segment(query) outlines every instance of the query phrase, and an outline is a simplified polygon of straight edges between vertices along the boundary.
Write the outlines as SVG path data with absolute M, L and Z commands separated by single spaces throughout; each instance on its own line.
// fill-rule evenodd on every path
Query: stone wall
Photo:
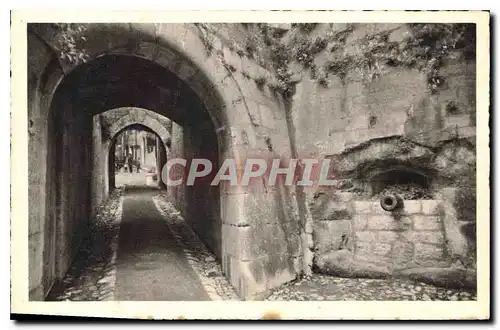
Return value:
M 440 200 L 409 200 L 404 202 L 404 208 L 402 212 L 395 214 L 383 210 L 378 201 L 353 201 L 353 217 L 352 222 L 355 232 L 355 243 L 354 254 L 367 257 L 374 256 L 373 260 L 379 260 L 390 265 L 395 270 L 416 267 L 445 267 L 450 266 L 451 262 L 446 252 L 444 226 L 439 212 Z
M 296 45 L 296 35 L 315 43 L 322 36 L 328 36 L 328 46 L 314 53 L 312 62 L 299 55 L 288 63 L 285 74 L 275 65 L 279 47 L 264 36 L 256 48 L 254 35 L 261 35 L 262 26 L 247 24 L 116 24 L 86 25 L 84 49 L 88 62 L 70 61 L 56 53 L 60 32 L 46 24 L 31 25 L 28 41 L 29 55 L 28 103 L 30 139 L 29 179 L 30 219 L 30 288 L 33 298 L 40 298 L 66 269 L 92 208 L 105 197 L 106 185 L 99 173 L 92 189 L 90 175 L 107 158 L 106 154 L 94 153 L 96 163 L 92 165 L 92 117 L 111 109 L 131 105 L 148 109 L 173 120 L 171 149 L 168 157 L 202 157 L 215 154 L 219 165 L 227 158 L 236 159 L 239 172 L 247 157 L 280 158 L 285 165 L 290 158 L 332 158 L 339 186 L 327 191 L 283 186 L 269 187 L 263 179 L 248 187 L 221 186 L 216 192 L 205 185 L 195 189 L 171 188 L 171 195 L 197 232 L 220 257 L 225 274 L 244 299 L 258 298 L 273 288 L 311 270 L 312 260 L 344 246 L 340 251 L 356 251 L 357 233 L 353 226 L 354 213 L 347 208 L 352 200 L 369 200 L 377 173 L 397 165 L 410 172 L 418 172 L 431 179 L 428 189 L 433 199 L 452 206 L 453 211 L 439 215 L 446 232 L 457 238 L 445 250 L 466 259 L 467 266 L 474 268 L 474 213 L 460 206 L 475 190 L 475 60 L 458 53 L 444 61 L 437 76 L 430 77 L 425 70 L 407 65 L 385 65 L 382 70 L 376 65 L 355 62 L 359 54 L 372 54 L 372 40 L 384 47 L 404 46 L 411 29 L 405 24 L 311 24 L 313 29 L 276 25 L 273 38 L 287 45 Z M 320 214 L 334 209 L 335 222 Z M 408 217 L 414 227 L 422 214 Z M 117 78 L 110 87 L 103 74 Z M 117 63 L 132 69 L 126 76 Z M 200 208 L 190 208 L 187 203 L 199 202 Z M 370 244 L 370 249 L 381 250 L 383 246 Z M 423 241 L 412 245 L 417 251 Z M 351 194 L 362 194 L 354 199 Z
M 49 77 L 55 70 L 59 70 L 59 83 L 66 73 L 74 80 L 64 78 L 61 85 L 70 86 L 72 82 L 78 82 L 79 75 L 97 78 L 84 81 L 99 84 L 97 75 L 103 74 L 102 70 L 84 73 L 88 69 L 112 57 L 111 64 L 102 66 L 106 70 L 112 70 L 113 64 L 125 54 L 141 58 L 143 71 L 154 66 L 159 74 L 146 74 L 156 79 L 167 74 L 167 69 L 183 81 L 171 88 L 187 85 L 197 95 L 180 98 L 166 88 L 158 88 L 158 84 L 139 95 L 129 86 L 143 78 L 137 77 L 127 82 L 115 81 L 113 89 L 107 89 L 106 84 L 78 87 L 81 102 L 73 101 L 80 107 L 73 113 L 85 113 L 91 116 L 119 106 L 134 105 L 149 109 L 180 122 L 191 140 L 196 132 L 196 124 L 191 130 L 187 127 L 197 119 L 192 110 L 209 112 L 214 125 L 213 131 L 217 133 L 217 147 L 210 145 L 211 151 L 218 150 L 220 159 L 228 157 L 242 159 L 247 155 L 271 150 L 279 156 L 290 155 L 286 123 L 280 103 L 280 97 L 273 94 L 267 86 L 256 82 L 262 79 L 273 81 L 273 74 L 258 64 L 249 56 L 238 54 L 223 36 L 214 34 L 206 35 L 198 26 L 191 24 L 100 24 L 84 26 L 85 42 L 78 41 L 78 46 L 83 48 L 88 63 L 82 63 L 80 58 L 74 62 L 51 52 L 57 52 L 61 33 L 51 25 L 37 24 L 30 26 L 30 31 L 44 42 L 30 48 L 31 55 L 39 53 L 44 44 L 48 45 L 48 52 L 55 60 L 54 68 L 40 63 L 41 71 L 46 70 Z M 215 227 L 208 228 L 209 221 L 196 220 L 193 225 L 217 252 L 217 245 L 228 248 L 219 248 L 225 272 L 244 298 L 251 298 L 295 277 L 293 260 L 299 254 L 293 246 L 278 250 L 271 246 L 275 236 L 286 237 L 295 234 L 284 231 L 293 229 L 283 225 L 277 220 L 287 216 L 281 209 L 271 209 L 280 195 L 272 192 L 248 191 L 233 192 L 221 191 L 220 204 L 210 197 L 214 210 L 220 207 L 221 218 Z M 266 202 L 269 210 L 266 221 L 274 231 L 263 231 L 256 220 L 252 206 L 256 201 Z M 68 147 L 87 152 L 87 159 L 91 160 L 92 141 L 91 136 L 92 128 L 87 126 L 87 133 L 81 132 L 81 136 L 89 139 L 83 144 L 72 144 Z M 93 204 L 97 205 L 105 195 L 105 185 L 93 188 L 95 194 Z M 45 271 L 36 270 L 46 278 L 45 293 L 56 278 Z M 233 248 L 232 238 L 244 235 L 257 238 L 252 241 L 239 240 L 237 249 Z M 53 245 L 57 245 L 51 226 L 46 234 L 40 235 Z M 72 160 L 62 175 L 76 174 L 77 166 Z M 47 255 L 47 249 L 40 246 L 41 242 L 34 241 L 33 251 Z M 229 201 L 237 193 L 244 203 L 235 208 Z M 46 120 L 54 89 L 49 90 L 44 120 Z M 61 185 L 75 187 L 72 176 L 61 181 Z M 249 223 L 249 228 L 238 227 L 232 224 L 240 219 Z M 80 189 L 79 194 L 90 200 L 91 190 Z M 98 171 L 90 165 L 81 171 L 88 174 Z M 81 205 L 90 204 L 71 197 L 70 201 Z M 34 76 L 33 82 L 45 79 L 41 73 Z M 30 106 L 39 107 L 39 100 L 31 99 Z M 198 200 L 201 192 L 191 191 L 191 196 Z M 55 113 L 63 113 L 63 105 L 54 108 Z M 87 117 L 80 120 L 92 126 L 92 120 Z M 69 215 L 57 221 L 71 223 Z M 69 115 L 62 115 L 63 122 L 72 121 Z M 267 266 L 270 259 L 277 260 L 271 269 Z M 76 139 L 76 131 L 70 131 L 70 140 Z M 103 183 L 101 175 L 97 175 L 96 185 Z M 103 157 L 97 155 L 96 163 L 102 164 Z M 270 236 L 265 239 L 257 239 L 260 233 Z M 213 52 L 207 52 L 207 39 L 212 41 L 209 47 Z M 117 78 L 123 71 L 117 70 L 112 75 Z M 44 215 L 37 223 L 48 223 Z M 235 233 L 230 237 L 223 236 L 230 231 Z M 55 205 L 49 205 L 48 210 L 56 210 Z M 202 104 L 193 104 L 198 97 Z M 30 185 L 31 195 L 36 185 Z M 74 106 L 70 101 L 65 108 Z M 53 148 L 41 146 L 42 150 Z M 269 254 L 262 256 L 262 250 Z M 58 143 L 55 136 L 54 145 Z M 214 230 L 223 227 L 220 231 Z
M 319 271 L 341 276 L 360 277 L 408 277 L 430 283 L 452 287 L 457 286 L 475 287 L 475 269 L 465 263 L 467 256 L 467 243 L 460 231 L 460 225 L 454 217 L 455 210 L 444 200 L 404 200 L 404 206 L 399 210 L 391 212 L 383 210 L 379 201 L 360 200 L 348 194 L 343 194 L 344 200 L 352 199 L 342 207 L 331 202 L 328 212 L 325 207 L 321 218 L 314 221 L 312 234 L 315 241 L 315 264 Z
M 406 45 L 413 31 L 407 24 L 314 24 L 310 31 L 305 32 L 299 28 L 292 28 L 282 39 L 294 54 L 288 67 L 293 71 L 294 92 L 291 98 L 290 116 L 298 158 L 332 158 L 331 174 L 337 179 L 337 186 L 332 189 L 306 189 L 298 203 L 306 206 L 302 211 L 310 249 L 314 252 L 316 268 L 320 256 L 337 250 L 350 251 L 364 250 L 375 261 L 386 259 L 401 262 L 399 257 L 392 255 L 395 243 L 402 244 L 415 263 L 439 265 L 449 263 L 446 248 L 427 243 L 442 241 L 443 230 L 419 232 L 420 224 L 442 223 L 446 216 L 415 214 L 402 217 L 408 224 L 411 234 L 399 235 L 407 230 L 392 231 L 397 223 L 378 206 L 371 214 L 357 215 L 347 207 L 354 200 L 372 204 L 376 185 L 373 181 L 382 172 L 403 168 L 409 178 L 416 173 L 430 183 L 428 195 L 435 201 L 420 199 L 407 201 L 409 205 L 426 205 L 439 202 L 454 206 L 451 212 L 454 218 L 459 203 L 452 202 L 459 197 L 442 197 L 441 190 L 449 187 L 460 188 L 463 197 L 471 204 L 475 190 L 475 59 L 461 55 L 460 50 L 445 59 L 439 69 L 440 86 L 430 85 L 428 72 L 418 67 L 384 62 Z M 450 230 L 463 248 L 465 239 L 471 251 L 459 253 L 470 269 L 475 267 L 474 255 L 475 243 L 473 239 L 474 231 L 475 208 L 471 205 L 457 211 L 470 220 L 458 220 Z M 321 50 L 311 52 L 312 60 L 307 62 L 294 45 L 304 40 L 313 45 L 317 40 L 327 41 Z M 362 219 L 369 226 L 361 230 L 354 219 Z M 422 259 L 434 249 L 434 263 Z M 387 52 L 378 57 L 369 58 L 388 45 Z M 377 229 L 387 228 L 387 234 L 378 235 Z M 385 274 L 396 274 L 391 268 L 383 270 Z M 436 257 L 440 250 L 444 253 L 442 257 Z M 371 66 L 365 66 L 369 59 Z

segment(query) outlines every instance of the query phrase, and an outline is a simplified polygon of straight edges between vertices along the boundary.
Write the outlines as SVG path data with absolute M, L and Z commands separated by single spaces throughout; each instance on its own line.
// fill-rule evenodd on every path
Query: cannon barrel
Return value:
M 391 194 L 386 194 L 381 196 L 380 200 L 380 204 L 382 208 L 386 211 L 394 211 L 403 207 L 403 200 L 399 195 Z

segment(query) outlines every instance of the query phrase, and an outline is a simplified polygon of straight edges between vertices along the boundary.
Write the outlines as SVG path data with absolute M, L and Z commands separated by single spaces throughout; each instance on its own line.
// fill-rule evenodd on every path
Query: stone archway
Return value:
M 161 114 L 167 111 L 174 122 L 184 124 L 185 134 L 213 131 L 215 147 L 209 148 L 209 152 L 215 151 L 220 161 L 231 157 L 243 162 L 248 154 L 266 154 L 271 150 L 278 156 L 290 157 L 291 150 L 286 119 L 282 112 L 284 102 L 277 96 L 275 100 L 266 96 L 254 85 L 249 85 L 241 73 L 233 73 L 228 64 L 242 68 L 242 60 L 215 37 L 215 53 L 206 56 L 205 46 L 194 24 L 90 24 L 86 33 L 86 50 L 90 59 L 85 63 L 72 63 L 60 58 L 57 53 L 58 33 L 47 24 L 36 24 L 29 27 L 29 52 L 45 59 L 32 64 L 29 77 L 35 82 L 30 85 L 29 96 L 30 128 L 37 137 L 30 140 L 30 150 L 34 150 L 30 162 L 30 199 L 37 205 L 30 214 L 30 226 L 34 248 L 29 260 L 45 259 L 46 270 L 32 266 L 31 296 L 40 298 L 67 269 L 77 244 L 57 240 L 53 232 L 78 230 L 79 219 L 88 216 L 90 184 L 85 176 L 76 180 L 69 174 L 78 171 L 85 173 L 92 172 L 92 138 L 86 132 L 92 131 L 92 122 L 89 117 L 117 107 L 134 106 L 149 109 Z M 283 200 L 293 205 L 293 198 L 277 190 L 269 191 L 262 187 L 248 192 L 245 187 L 227 188 L 222 186 L 217 204 L 220 210 L 219 234 L 210 236 L 220 243 L 220 255 L 225 273 L 243 298 L 251 298 L 295 277 L 297 271 L 297 258 L 301 257 L 300 242 L 295 229 L 289 230 L 283 223 L 296 224 L 297 219 L 283 218 L 281 207 Z M 99 78 L 99 71 L 112 70 L 119 63 L 128 70 L 109 71 L 108 77 L 121 77 L 116 80 Z M 210 120 L 196 127 L 185 125 L 204 112 Z M 172 84 L 152 84 L 140 77 L 161 78 L 168 75 Z M 67 96 L 78 87 L 79 103 Z M 246 58 L 245 66 L 266 71 Z M 216 229 L 205 230 L 198 224 L 192 224 L 199 231 L 210 233 Z M 123 79 L 138 86 L 133 90 L 129 90 Z M 69 210 L 70 203 L 79 203 L 78 211 Z M 73 228 L 65 225 L 70 217 L 75 217 Z M 170 92 L 176 88 L 183 91 L 179 94 Z M 68 156 L 63 150 L 73 150 Z M 146 74 L 136 75 L 142 69 Z M 142 95 L 132 93 L 141 90 Z M 191 100 L 200 100 L 198 105 Z M 283 240 L 291 235 L 293 239 Z
M 121 134 L 130 129 L 140 130 L 152 133 L 155 137 L 155 146 L 156 150 L 155 155 L 155 172 L 156 179 L 154 179 L 157 183 L 158 188 L 162 189 L 166 189 L 166 185 L 161 180 L 161 172 L 163 167 L 167 161 L 168 148 L 163 139 L 159 135 L 156 130 L 151 129 L 149 126 L 137 123 L 132 123 L 131 125 L 125 126 L 114 134 L 109 144 L 108 150 L 107 165 L 106 163 L 108 169 L 107 174 L 108 186 L 109 192 L 116 188 L 116 167 L 115 150 L 118 138 Z M 144 163 L 141 163 L 141 167 L 144 167 Z M 140 158 L 145 162 L 145 158 Z
M 168 129 L 171 124 L 169 119 L 149 110 L 131 107 L 121 107 L 123 108 L 112 109 L 95 116 L 94 120 L 93 147 L 94 149 L 92 183 L 92 203 L 94 208 L 100 205 L 108 195 L 109 191 L 114 188 L 114 177 L 113 173 L 114 155 L 113 150 L 115 137 L 126 128 L 136 124 L 148 129 L 155 134 L 161 139 L 160 156 L 157 166 L 159 172 L 166 161 L 167 152 L 166 148 L 170 145 L 171 139 Z
M 125 107 L 116 109 L 110 110 L 102 114 L 106 119 L 107 114 L 113 113 L 114 117 L 113 118 L 114 121 L 108 129 L 109 136 L 114 137 L 125 128 L 133 124 L 137 124 L 142 125 L 148 128 L 158 135 L 166 146 L 170 145 L 171 138 L 168 126 L 171 121 L 166 117 L 162 123 L 157 117 L 158 115 L 154 112 L 149 110 L 130 107 Z

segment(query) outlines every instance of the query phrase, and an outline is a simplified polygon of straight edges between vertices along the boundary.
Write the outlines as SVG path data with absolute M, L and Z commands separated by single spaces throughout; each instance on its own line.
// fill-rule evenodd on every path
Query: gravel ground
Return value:
M 383 280 L 377 279 L 343 278 L 315 274 L 275 289 L 272 293 L 266 300 L 273 301 L 285 300 L 314 301 L 328 301 L 357 300 L 366 301 L 370 300 L 395 301 L 421 301 L 444 300 L 458 301 L 469 300 L 476 300 L 476 293 L 471 291 L 442 288 L 422 283 L 404 280 L 394 279 L 387 279 Z

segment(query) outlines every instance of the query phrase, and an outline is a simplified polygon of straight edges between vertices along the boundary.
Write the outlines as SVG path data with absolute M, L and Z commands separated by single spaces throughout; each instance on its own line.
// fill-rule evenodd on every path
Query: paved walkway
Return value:
M 128 186 L 115 191 L 99 210 L 93 222 L 93 229 L 86 245 L 82 249 L 59 287 L 50 295 L 49 300 L 93 301 L 100 300 L 239 300 L 234 290 L 222 273 L 220 264 L 185 221 L 168 199 L 163 191 L 149 187 L 136 187 Z M 350 300 L 476 300 L 476 293 L 472 291 L 442 288 L 406 280 L 390 279 L 385 280 L 341 278 L 317 274 L 292 282 L 275 289 L 265 300 L 299 300 L 333 301 Z
M 145 301 L 162 300 L 210 300 L 193 268 L 190 266 L 181 246 L 170 230 L 163 216 L 159 213 L 152 199 L 157 192 L 147 188 L 127 188 L 127 193 L 124 200 L 122 218 L 116 264 L 115 300 L 141 300 Z
M 157 182 L 150 182 L 149 185 L 147 180 L 148 176 L 152 176 L 152 173 L 148 173 L 142 170 L 139 173 L 135 172 L 130 173 L 128 172 L 117 172 L 115 175 L 115 187 L 134 186 L 148 186 L 155 187 L 158 185 Z
M 92 223 L 91 233 L 62 282 L 49 296 L 48 300 L 90 301 L 113 300 L 168 301 L 239 300 L 234 290 L 222 273 L 221 266 L 211 251 L 205 246 L 171 203 L 167 201 L 166 195 L 158 189 L 144 186 L 140 187 L 133 183 L 115 191 L 101 207 Z

